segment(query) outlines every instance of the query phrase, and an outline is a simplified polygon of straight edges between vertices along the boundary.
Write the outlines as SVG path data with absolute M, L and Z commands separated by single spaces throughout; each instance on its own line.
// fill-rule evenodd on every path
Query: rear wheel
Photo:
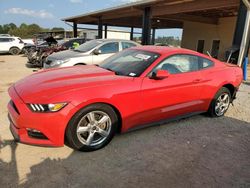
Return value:
M 97 150 L 107 145 L 111 141 L 113 137 L 116 132 L 118 124 L 118 119 L 114 110 L 110 106 L 102 104 L 93 104 L 95 105 L 88 106 L 75 114 L 69 123 L 66 130 L 66 144 L 70 147 L 77 150 L 82 151 L 92 151 Z
M 223 87 L 216 93 L 216 94 L 210 105 L 208 112 L 210 116 L 215 117 L 220 117 L 224 115 L 228 109 L 231 102 L 231 94 L 229 90 L 227 88 Z
M 14 55 L 18 55 L 21 51 L 20 49 L 16 47 L 12 47 L 9 51 L 10 54 Z

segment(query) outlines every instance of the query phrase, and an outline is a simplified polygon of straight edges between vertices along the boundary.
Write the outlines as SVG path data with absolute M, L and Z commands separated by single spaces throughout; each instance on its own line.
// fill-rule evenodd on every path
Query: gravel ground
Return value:
M 114 187 L 209 187 L 235 187 L 250 188 L 250 84 L 246 83 L 242 85 L 238 94 L 238 98 L 230 108 L 225 117 L 212 119 L 203 115 L 199 115 L 170 123 L 116 136 L 108 146 L 101 150 L 89 153 L 82 153 L 74 151 L 66 147 L 58 148 L 49 148 L 30 146 L 22 144 L 15 144 L 9 131 L 6 106 L 9 99 L 7 93 L 7 89 L 12 83 L 26 75 L 31 74 L 33 70 L 25 67 L 26 58 L 21 56 L 16 56 L 0 55 L 0 130 L 0 187 Z

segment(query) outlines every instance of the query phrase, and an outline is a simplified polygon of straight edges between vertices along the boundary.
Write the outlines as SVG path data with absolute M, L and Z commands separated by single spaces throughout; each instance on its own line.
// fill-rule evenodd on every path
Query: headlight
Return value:
M 63 64 L 69 61 L 71 59 L 68 59 L 64 60 L 56 60 L 51 63 L 50 66 L 55 66 Z
M 29 109 L 33 112 L 41 112 L 39 113 L 48 112 L 55 112 L 59 111 L 67 105 L 67 103 L 56 103 L 54 104 L 28 104 Z

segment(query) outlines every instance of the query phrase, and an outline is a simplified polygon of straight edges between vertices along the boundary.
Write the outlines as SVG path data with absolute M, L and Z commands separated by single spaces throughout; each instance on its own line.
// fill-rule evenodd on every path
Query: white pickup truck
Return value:
M 18 55 L 21 51 L 24 46 L 24 42 L 18 37 L 1 37 L 0 35 L 0 53 L 9 53 L 13 55 Z

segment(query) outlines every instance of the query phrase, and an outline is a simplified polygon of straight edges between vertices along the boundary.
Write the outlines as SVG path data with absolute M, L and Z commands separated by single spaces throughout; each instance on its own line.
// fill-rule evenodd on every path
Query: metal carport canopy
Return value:
M 145 8 L 150 7 L 151 27 L 156 29 L 167 28 L 183 28 L 183 21 L 190 21 L 206 23 L 211 24 L 217 24 L 220 17 L 237 16 L 233 14 L 238 11 L 239 4 L 240 0 L 143 0 L 145 1 L 140 1 L 102 10 L 76 16 L 61 19 L 67 22 L 72 22 L 76 24 L 89 24 L 98 25 L 101 18 L 102 24 L 112 26 L 133 27 L 142 28 L 142 17 L 143 17 Z

